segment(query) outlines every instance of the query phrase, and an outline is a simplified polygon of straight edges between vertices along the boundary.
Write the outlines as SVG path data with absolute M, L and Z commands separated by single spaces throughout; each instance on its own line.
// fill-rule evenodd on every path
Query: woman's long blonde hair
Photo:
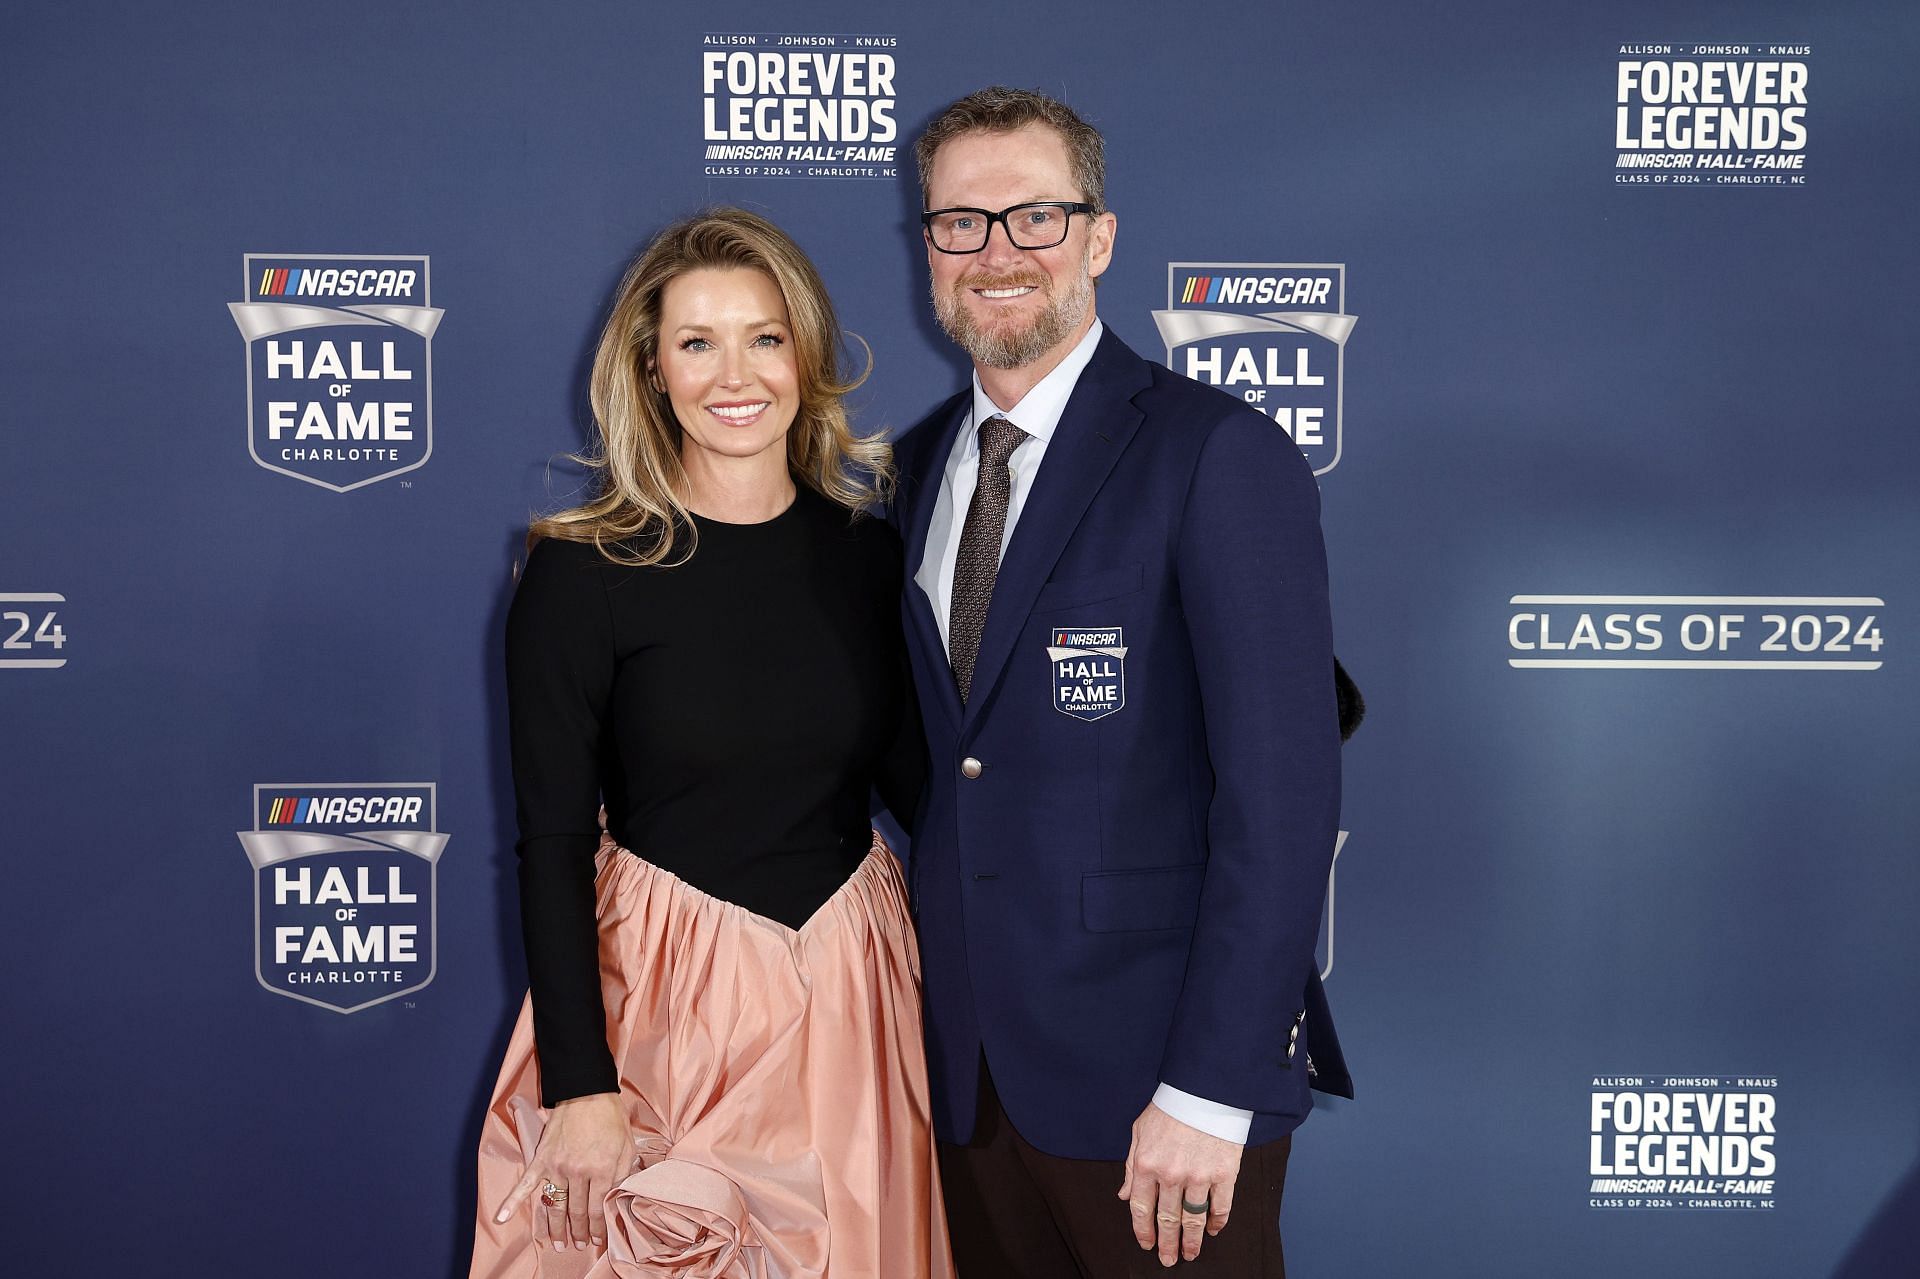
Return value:
M 849 510 L 863 511 L 886 497 L 892 482 L 892 449 L 883 437 L 853 434 L 841 398 L 866 380 L 872 363 L 851 379 L 843 374 L 840 356 L 846 341 L 819 273 L 798 245 L 770 221 L 738 208 L 715 207 L 661 231 L 626 273 L 597 350 L 591 377 L 591 401 L 600 439 L 576 459 L 597 473 L 593 500 L 533 522 L 528 542 L 545 537 L 594 543 L 607 559 L 636 566 L 683 562 L 694 550 L 694 529 L 685 501 L 687 478 L 681 460 L 682 433 L 668 396 L 655 386 L 662 296 L 671 280 L 698 269 L 757 269 L 773 279 L 787 306 L 798 374 L 799 406 L 787 437 L 787 461 L 795 479 Z

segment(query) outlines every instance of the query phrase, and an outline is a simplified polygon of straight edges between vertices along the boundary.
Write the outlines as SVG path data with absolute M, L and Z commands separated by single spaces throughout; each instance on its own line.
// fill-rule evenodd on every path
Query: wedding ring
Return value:
M 1209 1204 L 1205 1201 L 1197 1205 L 1187 1201 L 1183 1197 L 1181 1206 L 1185 1212 L 1192 1214 L 1199 1214 L 1203 1215 L 1208 1212 Z
M 544 1183 L 541 1189 L 541 1201 L 547 1208 L 558 1208 L 566 1205 L 568 1198 L 568 1191 L 549 1180 Z

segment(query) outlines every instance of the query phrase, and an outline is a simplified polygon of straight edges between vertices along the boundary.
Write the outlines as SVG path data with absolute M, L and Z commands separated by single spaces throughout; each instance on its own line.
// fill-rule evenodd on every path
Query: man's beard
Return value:
M 1011 370 L 1035 362 L 1075 331 L 1092 305 L 1093 285 L 1089 272 L 1090 244 L 1083 252 L 1078 272 L 1064 294 L 1055 296 L 1048 278 L 1040 272 L 1016 273 L 1000 276 L 981 274 L 958 281 L 949 292 L 941 293 L 936 284 L 931 291 L 936 316 L 943 330 L 978 363 L 986 367 Z M 964 291 L 982 288 L 1010 288 L 1032 286 L 1047 295 L 1047 306 L 1029 322 L 1020 327 L 1004 323 L 989 329 L 981 328 L 963 302 Z

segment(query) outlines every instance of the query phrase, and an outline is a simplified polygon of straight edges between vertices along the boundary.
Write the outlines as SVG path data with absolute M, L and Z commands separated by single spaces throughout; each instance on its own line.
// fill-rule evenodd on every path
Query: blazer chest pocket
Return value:
M 1190 928 L 1195 922 L 1205 867 L 1201 864 L 1141 870 L 1087 873 L 1082 879 L 1082 914 L 1084 927 L 1093 932 L 1141 931 Z
M 1035 598 L 1034 611 L 1058 609 L 1099 602 L 1132 593 L 1140 589 L 1144 579 L 1143 566 L 1137 562 L 1087 575 L 1050 581 L 1044 584 Z

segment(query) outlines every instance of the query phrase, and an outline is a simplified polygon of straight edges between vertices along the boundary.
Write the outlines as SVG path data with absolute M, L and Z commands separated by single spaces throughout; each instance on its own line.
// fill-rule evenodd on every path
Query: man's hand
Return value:
M 1244 1147 L 1180 1123 L 1151 1103 L 1132 1124 L 1132 1137 L 1119 1198 L 1129 1201 L 1132 1227 L 1136 1240 L 1146 1251 L 1157 1247 L 1161 1265 L 1171 1267 L 1179 1256 L 1193 1261 L 1201 1251 L 1202 1233 L 1215 1236 L 1227 1222 Z

